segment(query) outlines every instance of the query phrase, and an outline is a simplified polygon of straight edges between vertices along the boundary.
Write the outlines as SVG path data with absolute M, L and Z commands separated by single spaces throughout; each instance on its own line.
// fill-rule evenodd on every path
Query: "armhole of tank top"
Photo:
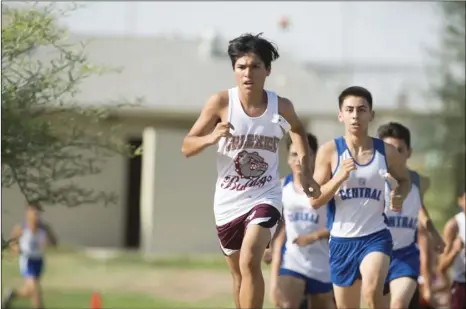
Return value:
M 282 185 L 283 187 L 287 185 L 288 183 L 293 181 L 293 174 L 289 174 L 283 178 L 282 181 Z
M 227 122 L 231 122 L 233 110 L 234 99 L 235 93 L 234 93 L 236 88 L 232 88 L 228 90 L 228 109 Z
M 271 114 L 273 118 L 274 116 L 275 115 L 279 115 L 278 102 L 278 95 L 275 93 L 271 91 L 267 91 L 266 89 L 268 100 L 268 108 L 270 103 L 271 105 Z
M 334 169 L 333 168 L 332 174 L 331 176 L 333 177 L 337 171 L 339 167 L 340 161 L 341 160 L 340 158 L 344 152 L 346 147 L 345 146 L 344 139 L 343 137 L 339 137 L 334 139 L 335 144 L 337 153 L 337 163 Z
M 375 151 L 376 151 L 381 155 L 383 156 L 385 164 L 386 169 L 388 172 L 388 162 L 385 149 L 385 145 L 383 141 L 382 140 L 377 138 L 373 138 L 373 144 Z
M 410 170 L 409 171 L 409 172 L 411 180 L 412 185 L 414 185 L 419 189 L 419 193 L 421 193 L 420 190 L 421 190 L 420 181 L 420 177 L 418 173 L 414 171 Z
M 372 138 L 373 140 L 373 146 L 375 151 L 379 153 L 379 155 L 383 156 L 385 164 L 385 169 L 388 173 L 388 162 L 385 150 L 385 145 L 383 141 L 383 140 L 376 138 Z M 386 185 L 387 185 L 389 190 L 391 190 L 391 187 L 389 182 L 387 181 L 389 180 L 385 180 Z

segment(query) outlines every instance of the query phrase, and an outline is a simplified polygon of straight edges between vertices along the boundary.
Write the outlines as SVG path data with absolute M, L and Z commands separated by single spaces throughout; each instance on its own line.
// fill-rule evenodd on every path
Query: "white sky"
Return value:
M 208 28 L 213 28 L 229 39 L 245 32 L 264 32 L 265 36 L 275 41 L 281 49 L 305 60 L 337 62 L 342 60 L 364 62 L 422 64 L 427 60 L 426 47 L 437 47 L 440 21 L 438 10 L 434 2 L 270 2 L 194 2 L 164 2 L 81 2 L 84 6 L 64 21 L 76 32 L 107 34 L 120 34 L 157 35 L 170 33 L 188 36 L 197 36 Z M 279 31 L 278 22 L 282 16 L 288 16 L 292 25 L 288 32 Z

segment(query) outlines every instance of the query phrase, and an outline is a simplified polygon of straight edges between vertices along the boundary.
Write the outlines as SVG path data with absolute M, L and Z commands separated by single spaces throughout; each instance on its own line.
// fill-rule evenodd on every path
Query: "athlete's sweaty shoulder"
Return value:
M 228 90 L 224 90 L 213 94 L 208 100 L 204 108 L 207 108 L 217 115 L 222 121 L 225 115 L 226 117 L 229 103 L 229 94 Z
M 211 132 L 215 128 L 216 124 L 226 119 L 228 114 L 227 112 L 228 110 L 229 98 L 228 91 L 222 91 L 214 94 L 209 97 L 204 105 L 198 118 L 186 136 L 202 136 L 207 134 Z
M 453 217 L 448 220 L 444 227 L 443 232 L 443 238 L 446 244 L 446 251 L 450 250 L 451 245 L 458 234 L 459 230 L 459 227 L 457 221 L 455 217 Z
M 278 106 L 279 112 L 283 111 L 284 110 L 285 112 L 290 109 L 294 109 L 293 103 L 288 98 L 279 96 L 277 94 Z
M 16 239 L 22 235 L 23 233 L 23 226 L 20 224 L 15 224 L 10 235 L 11 240 L 12 239 Z
M 295 113 L 293 104 L 288 98 L 277 96 L 278 102 L 278 113 L 284 117 L 287 121 L 291 121 L 290 120 L 289 118 L 293 118 L 293 116 Z
M 317 155 L 319 155 L 319 153 L 321 157 L 330 163 L 332 162 L 332 158 L 337 156 L 337 149 L 336 144 L 334 140 L 330 140 L 321 145 L 318 150 Z

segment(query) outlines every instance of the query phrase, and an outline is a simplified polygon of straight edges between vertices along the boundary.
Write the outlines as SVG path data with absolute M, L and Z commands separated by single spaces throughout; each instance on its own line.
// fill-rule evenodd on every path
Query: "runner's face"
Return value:
M 374 114 L 369 105 L 365 99 L 361 97 L 351 96 L 347 96 L 344 100 L 339 111 L 338 116 L 339 121 L 344 123 L 347 132 L 354 134 L 366 133 L 368 129 L 369 123 L 372 121 Z
M 39 212 L 36 208 L 32 207 L 28 207 L 26 213 L 26 218 L 29 223 L 34 225 L 39 222 L 39 218 L 40 216 Z
M 300 163 L 298 154 L 294 145 L 292 144 L 291 143 L 288 153 L 288 164 L 293 172 L 295 174 L 300 172 Z M 316 160 L 315 159 L 315 153 L 311 150 L 310 156 L 312 161 Z
M 407 160 L 410 158 L 412 151 L 403 140 L 395 138 L 389 137 L 385 138 L 384 137 L 384 142 L 393 146 L 394 146 L 404 159 L 404 163 L 405 165 L 407 164 Z
M 300 171 L 299 160 L 298 154 L 293 144 L 291 144 L 288 153 L 288 164 L 293 172 L 294 173 L 296 174 L 297 173 Z
M 249 92 L 254 90 L 258 91 L 262 91 L 264 87 L 266 77 L 270 74 L 270 70 L 266 69 L 265 65 L 261 59 L 255 54 L 251 53 L 252 54 L 247 54 L 237 59 L 234 67 L 234 71 L 236 82 L 238 86 L 242 91 Z

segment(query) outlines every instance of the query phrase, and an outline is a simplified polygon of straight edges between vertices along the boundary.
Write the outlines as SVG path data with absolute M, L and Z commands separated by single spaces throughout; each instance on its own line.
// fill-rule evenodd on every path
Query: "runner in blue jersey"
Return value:
M 344 125 L 345 131 L 344 135 L 322 145 L 317 152 L 314 175 L 315 179 L 322 187 L 320 197 L 310 199 L 312 207 L 317 208 L 328 205 L 328 228 L 330 232 L 330 268 L 337 308 L 359 308 L 362 295 L 368 308 L 383 308 L 383 291 L 392 253 L 393 242 L 384 212 L 385 204 L 386 178 L 391 177 L 397 180 L 398 186 L 391 188 L 389 204 L 392 210 L 401 211 L 403 202 L 411 188 L 409 173 L 401 156 L 395 148 L 379 139 L 369 136 L 368 131 L 369 125 L 374 116 L 372 95 L 366 88 L 354 86 L 343 90 L 338 99 L 339 109 L 338 118 Z
M 57 243 L 57 239 L 50 226 L 45 224 L 40 218 L 41 207 L 37 204 L 32 203 L 27 206 L 25 222 L 14 227 L 11 237 L 12 241 L 10 247 L 13 251 L 19 255 L 19 262 L 20 272 L 24 279 L 23 286 L 17 289 L 7 291 L 6 296 L 2 303 L 2 308 L 8 308 L 13 300 L 18 297 L 21 298 L 31 298 L 33 307 L 37 309 L 44 308 L 42 293 L 42 289 L 40 281 L 44 271 L 45 257 L 45 248 L 48 246 L 55 246 Z
M 426 268 L 431 264 L 429 250 L 429 240 L 433 240 L 431 244 L 438 252 L 442 251 L 444 246 L 442 238 L 433 225 L 428 213 L 423 204 L 423 197 L 430 184 L 429 179 L 420 175 L 414 171 L 410 171 L 411 183 L 411 190 L 403 204 L 402 212 L 394 212 L 387 207 L 385 211 L 394 244 L 392 258 L 386 282 L 387 299 L 385 301 L 388 307 L 398 309 L 408 308 L 412 298 L 418 288 L 417 282 L 421 272 L 421 265 Z M 394 146 L 404 159 L 405 165 L 412 154 L 411 141 L 411 134 L 408 128 L 399 123 L 391 122 L 378 127 L 378 137 L 388 144 Z M 431 278 L 429 269 L 425 269 L 423 273 L 424 283 L 423 296 L 425 300 L 431 301 Z M 419 303 L 419 300 L 414 300 L 414 304 Z M 421 257 L 428 261 L 421 261 Z M 421 255 L 419 249 L 423 254 Z

